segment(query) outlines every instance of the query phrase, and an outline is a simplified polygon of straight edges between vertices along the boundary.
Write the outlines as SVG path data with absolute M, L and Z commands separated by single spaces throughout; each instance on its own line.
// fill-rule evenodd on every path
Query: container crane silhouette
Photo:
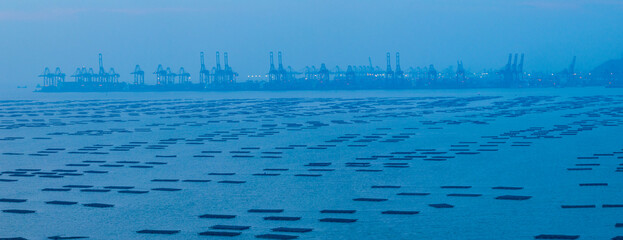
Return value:
M 134 80 L 133 84 L 138 85 L 144 85 L 144 71 L 142 70 L 141 69 L 139 65 L 137 64 L 135 67 L 134 71 L 130 74 L 133 74 L 134 76 Z

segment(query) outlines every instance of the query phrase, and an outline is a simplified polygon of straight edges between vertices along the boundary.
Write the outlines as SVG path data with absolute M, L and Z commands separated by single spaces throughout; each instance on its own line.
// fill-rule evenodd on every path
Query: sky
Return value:
M 577 71 L 588 71 L 606 60 L 623 57 L 623 0 L 340 0 L 138 0 L 134 1 L 120 0 L 0 0 L 0 86 L 35 85 L 42 81 L 36 77 L 46 68 L 60 67 L 68 76 L 81 66 L 98 68 L 97 53 L 103 53 L 105 69 L 113 68 L 122 75 L 120 80 L 129 82 L 133 79 L 130 73 L 138 63 L 146 73 L 145 82 L 154 84 L 154 71 L 159 63 L 176 71 L 182 66 L 198 82 L 199 52 L 204 51 L 208 68 L 215 65 L 214 52 L 229 52 L 229 64 L 240 74 L 239 81 L 245 81 L 248 75 L 268 73 L 270 51 L 283 51 L 284 65 L 299 71 L 306 66 L 325 64 L 330 68 L 352 65 L 367 65 L 369 56 L 374 64 L 385 68 L 385 52 L 392 52 L 392 66 L 395 52 L 400 52 L 402 68 L 433 65 L 441 70 L 461 60 L 469 71 L 502 68 L 506 63 L 508 53 L 526 53 L 525 71 L 560 72 L 569 65 L 573 56 L 577 56 Z

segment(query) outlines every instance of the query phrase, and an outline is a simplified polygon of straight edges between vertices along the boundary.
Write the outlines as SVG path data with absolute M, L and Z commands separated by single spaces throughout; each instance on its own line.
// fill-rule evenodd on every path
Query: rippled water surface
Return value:
M 462 90 L 294 92 L 165 93 L 33 93 L 23 89 L 4 91 L 0 111 L 0 238 L 44 239 L 56 236 L 95 239 L 251 239 L 258 237 L 313 239 L 533 239 L 537 237 L 563 237 L 585 239 L 608 239 L 623 234 L 623 228 L 615 225 L 623 222 L 623 91 L 618 89 L 574 89 Z M 230 237 L 205 235 L 238 235 Z

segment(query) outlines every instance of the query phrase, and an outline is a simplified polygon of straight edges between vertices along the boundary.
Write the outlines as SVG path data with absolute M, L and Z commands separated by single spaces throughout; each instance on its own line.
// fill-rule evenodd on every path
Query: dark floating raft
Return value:
M 275 173 L 258 173 L 254 174 L 251 175 L 255 176 L 278 176 L 281 174 Z
M 248 212 L 251 213 L 280 213 L 284 211 L 284 209 L 249 209 Z
M 178 179 L 152 179 L 151 182 L 177 182 L 180 180 Z
M 0 202 L 15 203 L 20 203 L 25 202 L 28 200 L 26 199 L 12 199 L 4 198 L 0 198 Z
M 90 185 L 67 185 L 63 186 L 63 188 L 91 188 L 94 186 Z
M 144 194 L 149 192 L 150 191 L 142 190 L 122 190 L 118 191 L 118 193 L 135 194 Z
M 186 180 L 182 180 L 182 182 L 200 183 L 204 183 L 212 181 L 210 180 L 191 179 L 188 179 Z
M 622 208 L 623 206 L 623 204 L 604 204 L 603 203 L 602 208 Z
M 310 228 L 295 228 L 283 227 L 280 227 L 271 229 L 272 231 L 279 232 L 290 232 L 301 233 L 310 232 L 314 229 Z
M 7 152 L 3 153 L 3 155 L 24 155 L 24 153 L 16 153 Z
M 284 168 L 267 168 L 263 169 L 263 171 L 287 171 L 290 169 Z
M 608 186 L 608 183 L 580 183 L 579 186 Z
M 106 186 L 103 188 L 108 189 L 116 189 L 125 190 L 132 189 L 135 187 L 131 186 Z
M 504 196 L 499 196 L 494 199 L 503 200 L 527 200 L 531 198 L 531 196 L 526 196 L 508 195 L 502 195 Z
M 89 164 L 67 164 L 64 166 L 77 167 L 86 167 L 91 165 Z
M 148 162 L 145 162 L 145 164 L 158 165 L 165 165 L 168 163 L 166 162 L 159 162 L 152 161 Z
M 48 204 L 57 205 L 74 205 L 78 203 L 79 202 L 69 201 L 47 201 L 44 203 Z
M 236 232 L 218 231 L 206 231 L 204 232 L 200 232 L 199 235 L 202 236 L 217 236 L 232 237 L 237 236 L 241 234 L 240 232 Z
M 125 165 L 119 164 L 102 164 L 98 166 L 102 167 L 122 167 Z
M 257 238 L 266 239 L 295 239 L 299 237 L 297 236 L 291 235 L 273 234 L 260 234 L 262 235 L 258 235 L 254 236 Z
M 374 188 L 378 188 L 382 189 L 387 188 L 400 188 L 401 186 L 385 185 L 375 185 L 371 187 Z
M 571 239 L 569 240 L 578 239 L 579 237 L 579 235 L 554 235 L 546 234 L 542 234 L 534 237 L 536 239 L 566 239 L 564 240 Z
M 78 239 L 86 239 L 90 237 L 82 236 L 70 236 L 66 237 L 60 236 L 50 236 L 52 237 L 48 237 L 48 239 L 57 240 L 61 240 Z
M 561 205 L 562 208 L 594 208 L 597 206 L 593 205 Z
M 592 168 L 567 168 L 568 171 L 583 171 L 592 170 Z
M 7 213 L 26 214 L 35 213 L 35 211 L 33 210 L 28 210 L 12 209 L 7 209 L 6 210 L 2 210 L 2 212 Z
M 426 196 L 431 194 L 429 193 L 419 193 L 405 192 L 401 192 L 403 193 L 399 193 L 396 195 L 407 196 Z
M 383 211 L 382 214 L 386 214 L 403 215 L 412 215 L 417 214 L 420 212 L 418 211 L 399 211 L 393 210 L 389 210 L 387 211 Z
M 375 202 L 379 202 L 386 201 L 389 199 L 377 198 L 356 198 L 352 200 L 357 201 L 362 201 Z
M 442 189 L 467 189 L 471 188 L 471 186 L 441 186 Z
M 200 215 L 199 218 L 208 218 L 225 219 L 231 219 L 236 217 L 236 215 L 232 215 L 218 214 L 203 214 L 205 215 Z
M 109 189 L 81 189 L 80 192 L 97 192 L 99 193 L 108 192 L 112 191 Z
M 333 163 L 327 162 L 319 162 L 315 163 L 309 163 L 303 166 L 311 166 L 318 167 L 325 166 L 329 166 Z
M 137 233 L 144 234 L 164 234 L 168 235 L 175 234 L 180 232 L 180 230 L 153 230 L 145 229 L 147 230 L 143 230 L 137 231 Z
M 325 222 L 338 223 L 352 223 L 357 221 L 357 219 L 353 219 L 339 218 L 323 218 L 318 220 L 321 222 Z
M 218 181 L 218 183 L 234 184 L 239 184 L 246 183 L 246 181 L 239 181 L 225 180 L 221 180 L 223 181 Z
M 323 175 L 319 174 L 296 174 L 293 176 L 302 177 L 319 177 Z
M 352 214 L 356 212 L 356 210 L 322 210 L 319 212 L 324 213 L 342 214 Z
M 89 203 L 88 204 L 84 204 L 82 205 L 88 207 L 103 208 L 110 208 L 115 206 L 112 204 L 93 203 Z
M 41 190 L 44 191 L 49 191 L 64 192 L 70 191 L 72 189 L 66 188 L 45 188 Z
M 183 189 L 175 188 L 153 188 L 150 190 L 157 191 L 164 191 L 171 192 L 176 191 L 180 191 Z
M 492 187 L 492 189 L 497 190 L 521 190 L 524 188 L 522 187 L 514 187 L 502 186 L 498 186 L 496 187 Z
M 455 206 L 448 204 L 442 203 L 440 204 L 429 204 L 430 207 L 437 208 L 452 208 Z
M 478 197 L 483 195 L 481 194 L 467 194 L 457 193 L 453 193 L 451 194 L 447 194 L 447 196 L 452 197 Z
M 279 221 L 297 221 L 301 219 L 301 217 L 296 217 L 278 216 L 268 216 L 263 218 L 264 220 Z
M 246 230 L 250 228 L 250 226 L 246 226 L 230 225 L 213 225 L 215 226 L 211 226 L 210 229 L 225 230 L 238 230 L 238 231 L 242 230 Z
M 323 171 L 330 172 L 328 171 L 333 171 L 336 169 L 308 169 L 308 171 Z

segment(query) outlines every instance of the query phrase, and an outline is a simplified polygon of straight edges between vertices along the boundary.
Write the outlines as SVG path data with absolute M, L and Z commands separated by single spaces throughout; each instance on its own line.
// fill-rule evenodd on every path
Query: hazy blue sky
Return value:
M 366 65 L 370 55 L 375 65 L 385 67 L 385 51 L 400 52 L 403 68 L 433 64 L 440 70 L 462 59 L 466 67 L 472 71 L 503 67 L 509 52 L 525 52 L 527 70 L 560 71 L 568 65 L 573 55 L 578 55 L 578 70 L 588 70 L 608 59 L 622 57 L 623 50 L 623 1 L 613 0 L 366 0 L 223 0 L 174 1 L 146 0 L 141 1 L 113 0 L 102 1 L 68 0 L 58 1 L 0 0 L 0 84 L 13 86 L 19 83 L 34 84 L 40 82 L 36 77 L 46 65 L 52 68 L 58 66 L 69 75 L 79 66 L 97 67 L 97 53 L 103 53 L 105 68 L 114 67 L 122 76 L 121 80 L 130 81 L 134 64 L 140 64 L 147 73 L 152 73 L 159 63 L 177 70 L 182 65 L 197 80 L 200 50 L 206 52 L 206 62 L 210 68 L 214 65 L 214 51 L 229 51 L 231 66 L 240 73 L 242 81 L 249 74 L 262 74 L 268 71 L 268 51 L 283 51 L 285 64 L 299 70 L 307 65 L 325 63 L 329 66 Z M 153 74 L 146 74 L 146 82 L 153 83 Z

